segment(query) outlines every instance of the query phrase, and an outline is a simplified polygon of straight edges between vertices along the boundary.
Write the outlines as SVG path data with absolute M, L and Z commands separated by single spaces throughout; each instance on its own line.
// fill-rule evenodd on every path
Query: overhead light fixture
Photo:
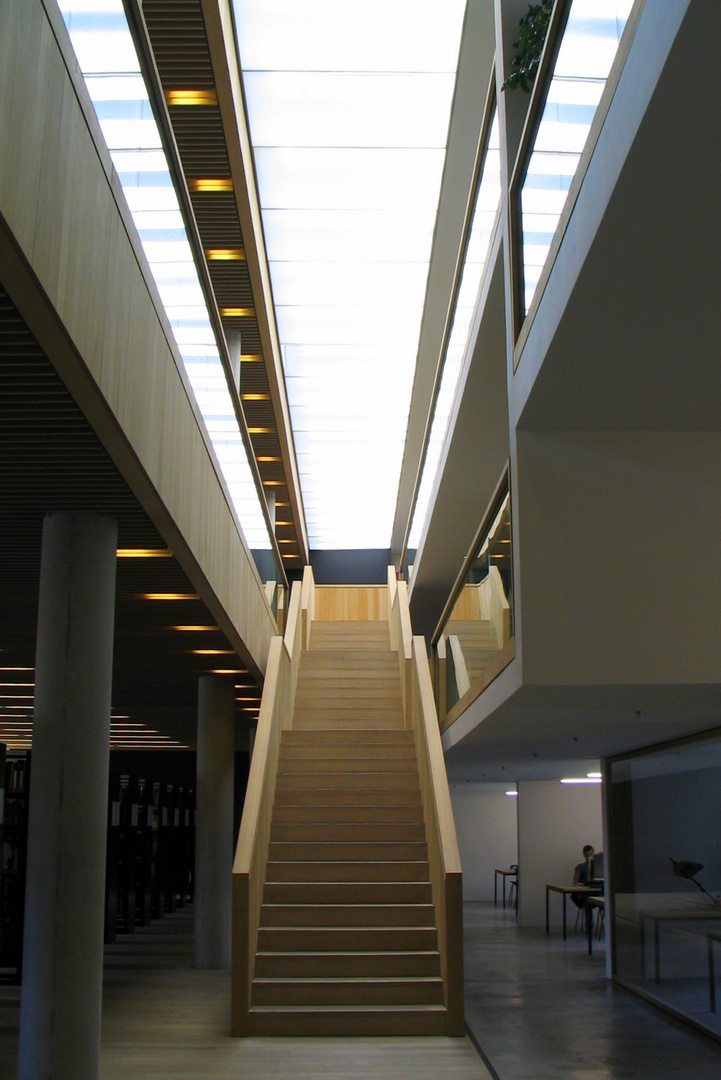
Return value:
M 174 90 L 168 90 L 164 93 L 166 102 L 169 107 L 182 106 L 212 106 L 217 105 L 217 94 L 215 90 Z
M 236 675 L 247 674 L 247 671 L 243 669 L 213 669 L 207 672 L 208 674 L 219 675 Z
M 249 393 L 241 393 L 241 399 L 245 401 L 271 401 L 270 393 Z
M 195 649 L 193 650 L 189 650 L 190 654 L 195 655 L 234 655 L 234 650 L 230 649 Z
M 292 521 L 278 520 L 275 521 L 276 527 L 290 527 L 294 526 Z M 276 506 L 278 505 L 276 502 Z
M 602 780 L 602 772 L 587 772 L 587 778 L 595 780 Z
M 202 625 L 176 625 L 171 627 L 172 631 L 183 632 L 219 632 L 219 627 L 216 625 Z
M 567 778 L 560 779 L 560 783 L 565 784 L 598 784 L 602 782 L 600 777 L 587 777 Z
M 249 427 L 248 430 L 250 434 L 274 434 L 274 429 L 269 427 Z
M 513 797 L 517 797 L 518 793 L 518 792 L 513 790 L 509 790 L 505 792 L 506 796 Z
M 156 601 L 197 601 L 199 598 L 198 594 L 170 593 L 145 593 L 143 594 L 138 594 L 137 598 L 140 599 Z
M 253 363 L 262 362 L 263 358 L 262 354 L 241 354 L 241 363 Z
M 285 486 L 285 480 L 272 480 L 268 479 L 263 481 L 263 486 L 272 487 Z
M 255 309 L 251 307 L 225 307 L 220 309 L 220 313 L 223 318 L 236 318 L 255 317 Z
M 134 559 L 147 558 L 172 558 L 172 552 L 169 548 L 159 549 L 137 549 L 116 549 L 116 558 L 130 558 Z
M 0 667 L 0 671 L 12 672 L 29 671 L 35 671 L 34 667 Z
M 205 250 L 205 254 L 208 261 L 242 261 L 247 258 L 243 249 L 217 248 L 210 248 Z
M 229 178 L 210 178 L 206 179 L 198 179 L 189 181 L 189 188 L 191 192 L 200 193 L 229 192 L 233 192 L 233 181 Z

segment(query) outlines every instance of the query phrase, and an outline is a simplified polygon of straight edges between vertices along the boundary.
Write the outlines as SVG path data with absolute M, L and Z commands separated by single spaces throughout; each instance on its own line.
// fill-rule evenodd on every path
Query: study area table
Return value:
M 603 889 L 602 885 L 595 886 L 579 885 L 564 885 L 546 884 L 546 933 L 550 933 L 549 922 L 549 898 L 550 892 L 556 892 L 561 894 L 563 898 L 563 940 L 565 941 L 567 937 L 566 899 L 569 894 L 576 894 L 584 897 L 589 896 L 598 896 L 602 895 Z
M 502 875 L 502 905 L 505 910 L 506 904 L 506 894 L 505 885 L 506 877 L 511 876 L 516 876 L 518 869 L 517 867 L 494 869 L 494 907 L 497 906 L 497 888 L 498 876 Z

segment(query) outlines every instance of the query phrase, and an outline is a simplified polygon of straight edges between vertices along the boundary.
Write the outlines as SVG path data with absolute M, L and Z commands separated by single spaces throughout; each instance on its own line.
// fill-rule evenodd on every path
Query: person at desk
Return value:
M 576 865 L 574 872 L 573 885 L 587 885 L 595 881 L 594 870 L 594 859 L 595 851 L 592 845 L 584 845 L 583 852 L 584 861 Z M 576 894 L 570 894 L 572 902 L 580 909 L 585 909 L 585 896 Z

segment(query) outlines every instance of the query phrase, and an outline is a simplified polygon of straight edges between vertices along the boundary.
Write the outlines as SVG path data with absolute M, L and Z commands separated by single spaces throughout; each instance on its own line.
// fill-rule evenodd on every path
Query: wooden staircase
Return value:
M 404 729 L 397 653 L 391 652 L 386 623 L 313 623 L 309 649 L 301 659 L 292 730 L 283 731 L 251 997 L 249 1033 L 261 1035 L 445 1035 L 447 1027 L 414 736 Z

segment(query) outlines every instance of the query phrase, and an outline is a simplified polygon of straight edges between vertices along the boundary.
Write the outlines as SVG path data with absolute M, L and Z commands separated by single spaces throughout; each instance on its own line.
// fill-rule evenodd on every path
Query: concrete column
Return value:
M 198 737 L 197 742 L 196 854 L 196 873 L 194 921 L 195 963 L 198 968 L 229 968 L 231 960 L 231 900 L 232 890 L 235 692 L 233 679 L 208 676 L 199 679 Z
M 37 638 L 34 719 L 18 1075 L 19 1080 L 96 1080 L 99 1070 L 103 948 L 104 894 L 117 526 L 113 520 L 96 516 L 59 513 L 46 516 L 43 529 Z

